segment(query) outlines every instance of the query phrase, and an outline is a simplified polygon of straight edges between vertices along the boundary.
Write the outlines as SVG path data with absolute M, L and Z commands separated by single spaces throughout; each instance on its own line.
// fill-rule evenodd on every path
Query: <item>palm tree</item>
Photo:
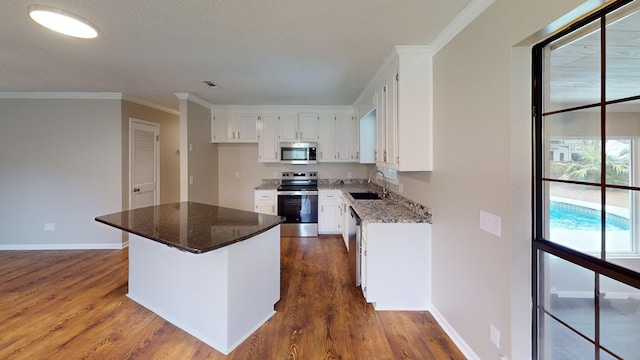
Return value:
M 566 162 L 559 162 L 554 164 L 555 170 L 562 174 L 560 179 L 598 183 L 601 181 L 601 152 L 600 141 L 585 141 L 584 146 L 574 161 Z M 625 147 L 619 151 L 607 150 L 605 159 L 606 169 L 606 183 L 617 185 L 629 185 L 629 147 Z

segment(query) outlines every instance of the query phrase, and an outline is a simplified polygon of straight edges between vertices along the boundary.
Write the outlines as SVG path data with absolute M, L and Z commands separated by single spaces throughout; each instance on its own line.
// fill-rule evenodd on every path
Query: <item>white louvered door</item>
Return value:
M 155 205 L 159 204 L 159 125 L 135 119 L 130 119 L 130 209 Z

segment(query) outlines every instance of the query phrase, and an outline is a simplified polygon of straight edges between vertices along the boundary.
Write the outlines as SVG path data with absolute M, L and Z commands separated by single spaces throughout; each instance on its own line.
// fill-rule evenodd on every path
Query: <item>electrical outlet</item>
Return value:
M 403 192 L 403 185 L 404 184 L 400 183 L 398 185 L 398 190 L 401 195 Z
M 194 182 L 194 180 L 193 176 L 189 176 L 189 183 L 191 186 Z
M 501 237 L 501 219 L 499 216 L 480 210 L 480 229 L 481 229 L 499 237 Z
M 499 349 L 500 347 L 499 343 L 500 341 L 500 333 L 498 329 L 493 326 L 495 325 L 491 324 L 490 325 L 490 340 L 494 345 L 495 347 Z
M 189 146 L 189 152 L 192 152 L 193 150 L 193 144 L 189 144 L 188 148 Z
M 235 172 L 235 178 L 240 178 L 240 173 L 239 172 Z
M 44 231 L 49 232 L 51 232 L 55 231 L 55 224 L 53 223 L 45 223 L 44 226 Z
M 352 172 L 349 171 L 347 174 L 348 179 L 349 178 L 352 178 L 353 176 Z

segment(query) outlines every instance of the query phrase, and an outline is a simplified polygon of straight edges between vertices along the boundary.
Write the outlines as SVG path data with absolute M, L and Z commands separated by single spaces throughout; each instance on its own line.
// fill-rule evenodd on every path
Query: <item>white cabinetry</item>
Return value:
M 428 310 L 428 306 L 431 300 L 430 262 L 431 244 L 431 224 L 425 223 L 368 223 L 363 228 L 361 260 L 361 272 L 362 290 L 367 302 L 372 303 L 376 310 Z
M 348 147 L 349 147 L 349 158 L 351 162 L 360 162 L 360 144 L 359 140 L 360 136 L 359 137 L 360 132 L 359 125 L 360 121 L 357 117 L 352 115 L 349 121 L 350 134 L 349 135 L 350 139 Z
M 357 121 L 352 113 L 339 113 L 337 114 L 323 114 L 319 115 L 319 162 L 357 162 L 359 153 Z
M 341 205 L 341 192 L 338 190 L 319 190 L 318 231 L 319 234 L 341 234 L 342 228 L 342 222 L 340 209 Z
M 211 133 L 212 142 L 217 143 L 227 143 L 231 142 L 238 143 L 258 143 L 257 123 L 258 119 L 258 114 L 247 113 L 217 112 L 212 115 L 212 135 Z
M 335 116 L 331 114 L 323 114 L 319 116 L 319 126 L 318 149 L 318 162 L 332 162 L 336 161 L 335 156 L 335 145 L 336 141 L 335 136 L 336 127 L 335 120 Z
M 391 168 L 400 171 L 433 171 L 432 155 L 432 55 L 428 47 L 418 46 L 397 46 L 388 58 L 378 79 L 375 83 L 374 97 L 376 101 L 376 164 L 381 167 Z
M 293 116 L 280 117 L 278 126 L 279 140 L 282 141 L 317 141 L 319 128 L 318 121 L 318 115 L 314 113 L 300 113 L 297 117 Z
M 279 116 L 272 114 L 259 115 L 258 124 L 258 146 L 259 162 L 266 163 L 279 161 L 278 150 L 278 122 Z
M 254 210 L 255 212 L 267 214 L 272 215 L 277 215 L 277 194 L 276 190 L 255 190 L 254 195 L 254 204 L 255 202 Z

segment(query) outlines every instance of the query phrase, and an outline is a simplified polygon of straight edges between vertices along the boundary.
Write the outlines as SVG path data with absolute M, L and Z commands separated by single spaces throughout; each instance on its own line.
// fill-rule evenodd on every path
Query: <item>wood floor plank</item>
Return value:
M 127 250 L 55 251 L 0 251 L 0 359 L 235 359 L 250 360 L 279 359 L 301 360 L 312 359 L 465 359 L 428 312 L 377 312 L 363 298 L 360 289 L 355 287 L 348 266 L 348 254 L 340 236 L 323 236 L 316 238 L 281 238 L 281 299 L 275 306 L 276 314 L 227 356 L 225 356 L 126 297 L 127 290 L 128 262 Z

